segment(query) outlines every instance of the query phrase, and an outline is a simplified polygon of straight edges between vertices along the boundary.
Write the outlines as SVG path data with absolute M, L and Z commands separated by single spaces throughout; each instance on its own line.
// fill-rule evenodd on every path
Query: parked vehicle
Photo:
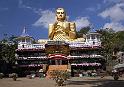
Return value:
M 124 73 L 124 62 L 123 64 L 119 64 L 114 66 L 112 71 L 112 75 L 114 79 L 114 80 L 118 80 L 120 76 L 121 77 Z

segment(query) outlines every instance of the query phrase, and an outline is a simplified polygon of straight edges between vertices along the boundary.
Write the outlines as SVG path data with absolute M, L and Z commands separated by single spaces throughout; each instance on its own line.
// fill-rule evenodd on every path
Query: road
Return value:
M 75 77 L 70 79 L 66 81 L 64 86 L 62 87 L 124 87 L 124 78 L 120 78 L 119 81 L 114 81 L 112 77 L 108 76 L 103 78 L 97 77 L 91 77 L 93 78 L 89 77 L 81 77 L 83 78 Z M 12 78 L 2 78 L 4 79 L 0 79 L 0 87 L 57 87 L 55 81 L 51 79 L 39 78 L 30 79 L 26 78 L 18 78 L 17 81 L 13 81 Z

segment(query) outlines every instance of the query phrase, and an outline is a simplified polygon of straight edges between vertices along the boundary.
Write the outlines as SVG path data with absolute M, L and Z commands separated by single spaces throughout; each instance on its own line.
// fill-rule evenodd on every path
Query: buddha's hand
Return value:
M 53 31 L 55 32 L 57 30 L 57 26 L 58 22 L 57 21 L 52 25 L 54 26 Z
M 58 23 L 57 20 L 54 24 L 55 29 L 56 28 Z
M 68 33 L 70 32 L 70 29 L 63 29 L 63 32 Z

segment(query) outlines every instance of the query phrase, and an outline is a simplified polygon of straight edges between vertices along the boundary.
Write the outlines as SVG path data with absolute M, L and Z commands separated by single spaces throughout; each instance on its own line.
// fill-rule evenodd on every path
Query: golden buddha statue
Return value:
M 58 8 L 56 11 L 56 19 L 57 19 L 55 23 L 53 24 L 49 24 L 49 38 L 52 40 L 62 40 L 67 41 L 71 40 L 76 39 L 76 32 L 75 27 L 76 29 L 75 23 L 71 22 L 67 22 L 66 19 L 66 14 L 63 8 Z

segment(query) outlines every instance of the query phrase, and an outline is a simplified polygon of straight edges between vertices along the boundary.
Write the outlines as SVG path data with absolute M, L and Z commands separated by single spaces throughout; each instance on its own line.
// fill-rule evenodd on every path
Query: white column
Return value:
M 92 36 L 91 38 L 92 35 L 88 35 L 90 36 L 90 40 L 92 40 Z
M 26 40 L 25 38 L 25 42 L 26 44 Z

